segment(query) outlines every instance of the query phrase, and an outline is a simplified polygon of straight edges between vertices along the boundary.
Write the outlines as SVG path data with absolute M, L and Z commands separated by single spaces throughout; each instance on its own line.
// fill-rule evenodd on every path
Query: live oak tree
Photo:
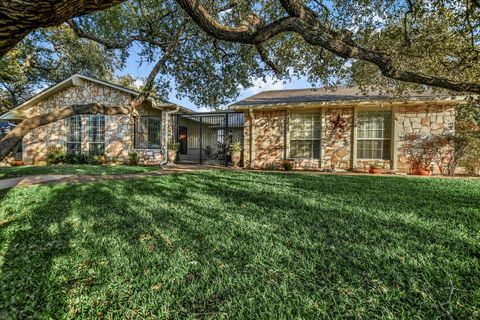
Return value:
M 180 40 L 171 59 L 164 65 L 164 71 L 171 75 L 181 94 L 205 104 L 228 101 L 228 96 L 234 97 L 240 87 L 234 84 L 249 85 L 249 77 L 275 74 L 278 79 L 284 80 L 296 76 L 307 76 L 311 83 L 334 86 L 340 83 L 356 84 L 367 90 L 370 86 L 401 92 L 412 89 L 423 90 L 426 85 L 441 89 L 476 94 L 480 94 L 479 71 L 480 6 L 477 0 L 416 0 L 396 1 L 386 0 L 338 1 L 264 0 L 210 1 L 190 0 L 162 1 L 130 1 L 109 10 L 84 17 L 70 25 L 81 36 L 101 43 L 119 37 L 124 43 L 141 42 L 145 59 L 151 61 L 158 56 L 157 50 L 165 51 L 161 45 L 134 38 L 147 35 L 163 42 L 162 27 L 171 36 L 184 25 L 186 37 Z M 81 8 L 77 13 L 67 10 L 60 11 L 50 23 L 47 15 L 41 16 L 52 7 L 41 5 L 53 1 L 40 1 L 40 6 L 46 8 L 30 26 L 24 26 L 25 33 L 40 26 L 57 24 L 95 9 L 91 3 L 96 3 L 99 9 L 119 1 L 83 1 L 91 6 L 87 9 Z M 129 31 L 129 22 L 120 11 L 137 3 L 131 19 L 144 14 L 144 18 Z M 235 64 L 227 64 L 229 68 L 218 68 L 218 60 L 208 61 L 222 51 Z M 0 21 L 0 34 L 7 35 L 9 19 Z M 218 80 L 219 70 L 236 75 L 231 79 Z M 0 48 L 8 48 L 8 44 L 0 39 Z M 170 10 L 167 20 L 163 20 L 166 8 Z M 191 77 L 198 71 L 205 77 Z M 212 48 L 215 55 L 205 55 Z M 17 1 L 27 6 L 30 1 Z M 117 32 L 126 29 L 120 38 Z M 93 39 L 92 35 L 107 38 Z M 225 84 L 225 91 L 218 90 Z M 168 81 L 163 81 L 164 88 Z

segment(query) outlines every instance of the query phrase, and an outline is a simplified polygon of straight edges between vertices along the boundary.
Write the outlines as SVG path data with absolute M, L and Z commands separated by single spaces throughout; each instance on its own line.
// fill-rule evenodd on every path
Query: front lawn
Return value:
M 247 173 L 227 171 L 203 171 L 193 173 L 134 180 L 66 185 L 53 185 L 11 189 L 0 192 L 0 318 L 154 319 L 159 318 L 309 319 L 336 318 L 372 319 L 479 319 L 480 312 L 480 180 L 475 180 L 262 173 Z
M 160 169 L 160 166 L 141 166 L 111 165 L 56 165 L 54 166 L 30 166 L 8 167 L 0 167 L 0 179 L 5 179 L 23 176 L 48 174 L 49 175 L 98 175 L 119 174 L 134 173 L 142 173 Z

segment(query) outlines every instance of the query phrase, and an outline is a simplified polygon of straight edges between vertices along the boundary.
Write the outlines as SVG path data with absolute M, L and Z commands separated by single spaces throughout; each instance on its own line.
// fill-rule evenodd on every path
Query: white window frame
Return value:
M 358 160 L 379 160 L 384 161 L 391 160 L 392 150 L 392 114 L 391 110 L 376 110 L 374 111 L 360 110 L 356 112 L 357 116 L 356 141 L 356 156 Z M 379 149 L 382 157 L 360 157 L 360 141 L 381 141 L 381 149 Z M 375 127 L 368 129 L 360 129 L 360 123 L 364 120 L 361 120 L 362 116 L 367 115 L 372 116 L 376 114 L 383 114 L 388 116 L 384 118 L 381 129 Z M 368 132 L 368 130 L 373 131 L 377 131 L 381 130 L 383 132 L 383 137 L 361 137 L 360 134 L 363 130 Z M 389 153 L 385 154 L 386 150 L 385 145 L 388 141 L 388 152 Z
M 322 139 L 322 114 L 321 110 L 313 110 L 315 111 L 299 112 L 291 112 L 289 118 L 288 138 L 289 140 L 289 158 L 294 159 L 306 159 L 317 160 L 321 159 L 321 155 L 322 151 L 321 149 Z M 311 142 L 311 146 L 309 151 L 311 156 L 309 157 L 304 157 L 294 156 L 292 153 L 292 141 L 307 141 Z M 293 127 L 296 116 L 305 122 L 301 124 L 306 125 L 305 121 L 309 117 L 312 122 L 310 122 L 312 125 L 310 129 L 303 127 L 301 131 L 306 132 L 310 131 L 310 137 L 305 136 L 301 137 L 294 137 L 296 131 Z M 315 136 L 315 127 L 316 123 L 318 126 L 318 137 Z M 315 157 L 315 144 L 318 148 L 318 157 Z M 315 120 L 314 116 L 318 116 L 318 121 Z

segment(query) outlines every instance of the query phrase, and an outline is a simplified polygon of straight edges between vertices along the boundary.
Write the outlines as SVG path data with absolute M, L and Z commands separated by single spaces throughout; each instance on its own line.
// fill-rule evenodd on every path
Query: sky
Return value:
M 241 100 L 258 93 L 262 91 L 272 90 L 295 89 L 309 88 L 312 86 L 303 78 L 297 79 L 293 79 L 289 82 L 285 83 L 278 81 L 271 77 L 268 77 L 265 82 L 261 79 L 253 79 L 254 86 L 245 90 L 241 90 L 239 96 L 236 101 Z M 127 60 L 125 69 L 124 69 L 115 73 L 118 75 L 123 75 L 130 74 L 136 78 L 141 79 L 145 79 L 154 65 L 143 62 L 141 66 L 139 62 L 140 58 L 137 54 L 139 47 L 133 47 Z M 187 99 L 176 99 L 176 92 L 173 88 L 169 95 L 168 100 L 197 112 L 206 111 L 211 111 L 210 109 L 204 108 L 200 108 Z M 135 85 L 142 85 L 142 81 L 140 79 Z

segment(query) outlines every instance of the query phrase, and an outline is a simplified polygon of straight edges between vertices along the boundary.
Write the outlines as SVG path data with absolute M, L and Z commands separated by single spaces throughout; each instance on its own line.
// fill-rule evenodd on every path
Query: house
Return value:
M 229 164 L 229 146 L 234 142 L 240 142 L 243 147 L 242 161 L 245 167 L 259 169 L 279 168 L 286 159 L 294 162 L 296 169 L 341 169 L 348 170 L 363 169 L 373 162 L 381 162 L 385 168 L 400 171 L 409 171 L 411 165 L 406 156 L 404 148 L 408 135 L 414 133 L 435 135 L 441 149 L 445 137 L 455 131 L 455 106 L 466 102 L 465 97 L 456 97 L 428 92 L 411 94 L 408 98 L 399 98 L 376 92 L 365 95 L 357 88 L 340 87 L 335 90 L 313 89 L 265 91 L 231 105 L 227 111 L 199 113 L 167 101 L 151 98 L 144 102 L 133 117 L 126 115 L 105 116 L 100 114 L 75 116 L 35 129 L 24 137 L 21 155 L 25 163 L 36 164 L 45 162 L 47 148 L 53 145 L 61 147 L 69 154 L 105 154 L 110 162 L 125 162 L 130 152 L 137 152 L 143 164 L 160 164 L 166 159 L 168 141 L 176 141 L 181 143 L 177 158 L 180 163 Z M 75 75 L 47 89 L 0 117 L 0 121 L 18 122 L 26 117 L 47 113 L 54 109 L 74 104 L 98 102 L 107 105 L 116 106 L 127 105 L 139 92 L 107 82 L 81 75 Z
M 48 146 L 59 146 L 64 148 L 68 154 L 94 154 L 105 153 L 112 162 L 123 162 L 127 160 L 129 152 L 134 151 L 138 153 L 142 163 L 149 164 L 159 163 L 164 159 L 167 135 L 161 132 L 162 128 L 172 127 L 166 115 L 173 112 L 191 113 L 191 110 L 181 107 L 170 102 L 150 97 L 138 108 L 137 114 L 133 120 L 129 115 L 105 116 L 101 114 L 93 115 L 77 115 L 33 130 L 25 136 L 22 142 L 23 148 L 22 157 L 25 164 L 41 164 L 45 162 Z M 27 117 L 48 113 L 53 110 L 74 104 L 91 103 L 97 102 L 110 106 L 126 106 L 140 93 L 134 90 L 79 74 L 75 74 L 67 79 L 41 92 L 0 117 L 0 121 L 20 122 Z
M 412 133 L 427 134 L 438 137 L 435 142 L 439 144 L 445 143 L 444 137 L 454 132 L 455 122 L 455 106 L 466 102 L 464 97 L 452 97 L 447 95 L 435 94 L 430 91 L 421 94 L 413 93 L 402 99 L 376 92 L 365 95 L 357 88 L 342 87 L 334 91 L 319 89 L 265 91 L 231 105 L 231 110 L 245 113 L 244 142 L 244 165 L 253 168 L 272 168 L 279 167 L 284 159 L 292 159 L 297 169 L 343 169 L 347 170 L 364 169 L 373 162 L 379 162 L 389 169 L 406 172 L 410 170 L 411 165 L 405 153 L 405 142 Z

